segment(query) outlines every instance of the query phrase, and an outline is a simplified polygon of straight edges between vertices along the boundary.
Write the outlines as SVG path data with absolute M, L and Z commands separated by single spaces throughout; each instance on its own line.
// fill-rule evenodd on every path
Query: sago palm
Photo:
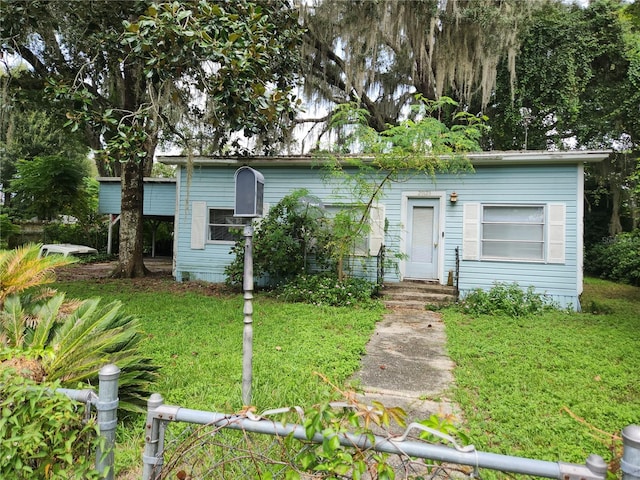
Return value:
M 58 255 L 39 257 L 40 246 L 36 244 L 30 244 L 11 250 L 0 251 L 0 309 L 8 296 L 20 293 L 31 288 L 41 287 L 55 281 L 55 268 L 70 264 L 77 260 L 70 257 L 65 257 Z
M 39 286 L 37 281 L 28 282 L 30 290 L 21 287 L 14 281 L 10 282 L 12 291 L 24 294 L 5 294 L 5 272 L 17 272 L 21 270 L 19 262 L 11 261 L 10 269 L 0 269 L 0 281 L 3 301 L 0 313 L 0 362 L 20 370 L 27 370 L 29 376 L 37 380 L 60 380 L 66 387 L 76 387 L 79 382 L 97 385 L 98 370 L 107 363 L 115 363 L 121 370 L 119 385 L 120 406 L 128 410 L 139 410 L 145 403 L 158 368 L 139 353 L 139 345 L 143 338 L 137 319 L 124 313 L 119 302 L 101 305 L 99 299 L 67 301 L 64 294 L 52 294 L 42 295 L 31 288 Z M 28 264 L 23 266 L 33 274 L 29 277 L 21 276 L 15 273 L 6 278 L 37 278 L 48 281 L 50 277 L 39 272 L 38 265 L 43 269 L 53 268 L 50 260 L 37 258 L 37 246 L 32 246 L 36 251 L 36 258 L 31 257 L 31 252 L 21 252 L 13 256 Z

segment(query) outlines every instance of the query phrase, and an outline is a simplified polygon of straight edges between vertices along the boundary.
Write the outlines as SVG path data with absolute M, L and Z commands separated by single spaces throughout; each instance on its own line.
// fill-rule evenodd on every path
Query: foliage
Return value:
M 63 395 L 50 393 L 60 385 L 57 381 L 39 385 L 22 377 L 0 363 L 0 410 L 2 414 L 0 421 L 0 477 L 21 480 L 37 478 L 48 479 L 80 479 L 85 480 L 102 478 L 94 468 L 95 451 L 104 442 L 98 435 L 98 430 L 95 420 L 83 421 L 83 407 Z
M 517 53 L 520 40 L 518 34 L 536 2 L 469 0 L 406 2 L 385 0 L 373 2 L 341 2 L 325 1 L 302 5 L 302 19 L 307 30 L 303 52 L 306 56 L 304 64 L 305 94 L 311 102 L 320 104 L 332 113 L 315 121 L 323 124 L 334 112 L 334 105 L 356 100 L 369 112 L 368 123 L 379 132 L 397 124 L 406 114 L 415 92 L 433 101 L 447 94 L 460 102 L 461 112 L 476 98 L 481 106 L 475 112 L 484 110 L 495 87 L 495 68 L 503 58 L 513 60 Z
M 512 318 L 527 317 L 541 314 L 548 311 L 560 309 L 557 305 L 544 295 L 535 293 L 534 286 L 529 286 L 525 291 L 516 283 L 509 284 L 496 282 L 490 290 L 477 289 L 467 294 L 462 301 L 462 308 L 465 313 L 472 315 L 504 315 Z
M 101 176 L 116 175 L 122 178 L 122 201 L 118 274 L 128 277 L 144 276 L 142 229 L 143 177 L 150 174 L 155 148 L 161 136 L 178 141 L 187 152 L 192 152 L 195 141 L 205 139 L 215 152 L 242 151 L 238 137 L 255 138 L 263 136 L 262 149 L 269 150 L 286 135 L 282 125 L 294 114 L 293 74 L 301 31 L 294 11 L 285 0 L 252 2 L 247 0 L 221 3 L 202 0 L 151 3 L 147 1 L 79 3 L 4 0 L 3 5 L 2 50 L 26 63 L 39 82 L 37 89 L 60 102 L 72 131 L 85 131 L 87 143 L 96 151 L 96 162 Z
M 640 243 L 640 229 L 637 229 L 632 232 L 622 233 L 612 238 L 607 238 L 600 243 L 595 245 L 586 252 L 585 259 L 585 270 L 591 274 L 596 275 L 602 278 L 638 286 L 640 285 Z
M 144 338 L 137 319 L 123 312 L 121 303 L 117 302 L 101 305 L 98 298 L 81 301 L 66 301 L 64 294 L 57 294 L 47 301 L 38 302 L 29 296 L 12 296 L 7 298 L 0 314 L 0 344 L 4 348 L 0 353 L 0 359 L 15 358 L 34 360 L 43 371 L 45 377 L 50 381 L 59 380 L 66 386 L 75 386 L 79 383 L 96 384 L 100 367 L 110 363 L 116 364 L 121 370 L 119 385 L 120 407 L 126 410 L 141 411 L 150 393 L 149 389 L 156 376 L 157 367 L 140 354 L 140 344 Z
M 354 307 L 374 307 L 378 305 L 372 298 L 376 292 L 376 284 L 361 278 L 346 278 L 340 281 L 335 274 L 316 274 L 314 275 L 299 275 L 276 290 L 276 296 L 285 302 L 300 302 L 318 305 Z
M 36 289 L 55 280 L 54 268 L 73 262 L 67 257 L 55 255 L 38 258 L 38 245 L 33 245 L 0 253 L 0 348 L 0 359 L 27 359 L 33 362 L 48 380 L 60 380 L 66 386 L 75 387 L 78 382 L 93 383 L 97 380 L 99 369 L 105 364 L 114 363 L 121 369 L 120 384 L 121 405 L 124 409 L 137 410 L 146 402 L 150 385 L 155 380 L 158 367 L 140 353 L 140 346 L 144 338 L 137 319 L 124 313 L 119 301 L 100 306 L 100 299 L 90 299 L 83 301 L 67 300 L 64 294 L 57 294 L 52 290 Z
M 27 218 L 34 215 L 43 220 L 50 220 L 61 214 L 73 215 L 75 205 L 81 206 L 87 203 L 88 193 L 84 188 L 84 178 L 89 172 L 87 161 L 83 159 L 71 159 L 61 155 L 50 155 L 45 157 L 38 157 L 28 160 L 20 160 L 17 164 L 17 173 L 11 184 L 11 194 L 15 196 L 13 202 Z
M 6 299 L 12 295 L 17 295 L 29 289 L 52 283 L 55 279 L 55 268 L 73 263 L 76 259 L 55 255 L 39 258 L 39 245 L 32 244 L 9 250 L 0 251 L 0 310 L 4 305 Z
M 587 200 L 590 206 L 606 205 L 609 218 L 609 236 L 632 228 L 640 222 L 640 214 L 636 180 L 633 175 L 637 168 L 640 143 L 640 125 L 636 107 L 640 102 L 640 49 L 640 11 L 637 4 L 617 1 L 599 0 L 582 7 L 574 3 L 557 1 L 540 3 L 521 31 L 521 49 L 515 60 L 515 84 L 511 62 L 504 62 L 499 68 L 494 100 L 485 112 L 491 119 L 491 127 L 483 143 L 483 148 L 500 150 L 531 149 L 607 148 L 615 151 L 608 160 L 587 167 Z M 625 226 L 620 217 L 632 220 Z
M 2 153 L 2 160 L 0 164 L 0 176 L 5 194 L 3 208 L 14 218 L 29 218 L 41 211 L 46 202 L 50 202 L 56 206 L 56 211 L 50 215 L 70 212 L 60 212 L 65 206 L 66 200 L 72 200 L 69 204 L 78 207 L 82 206 L 82 199 L 74 198 L 73 185 L 80 185 L 78 177 L 87 171 L 89 162 L 87 158 L 88 150 L 79 134 L 70 134 L 63 126 L 64 120 L 60 116 L 60 112 L 40 94 L 35 94 L 30 90 L 33 86 L 33 79 L 30 73 L 23 71 L 16 67 L 5 71 L 0 71 L 0 87 L 3 93 L 3 104 L 0 110 L 0 149 Z M 53 161 L 50 169 L 42 177 L 43 162 L 52 157 Z M 56 194 L 63 194 L 67 199 L 56 198 Z M 28 182 L 20 179 L 25 175 L 30 177 Z M 32 203 L 38 203 L 39 208 L 33 208 Z M 18 81 L 25 84 L 21 87 L 17 86 Z
M 423 174 L 433 177 L 437 173 L 455 173 L 474 170 L 465 155 L 469 152 L 481 149 L 478 143 L 486 118 L 462 112 L 452 115 L 454 126 L 448 127 L 438 118 L 449 108 L 457 106 L 456 102 L 446 96 L 436 101 L 431 101 L 420 95 L 415 95 L 416 103 L 413 107 L 415 117 L 379 132 L 368 125 L 369 112 L 356 103 L 345 104 L 338 107 L 330 125 L 339 134 L 333 153 L 318 153 L 319 158 L 325 163 L 328 173 L 327 183 L 331 184 L 338 202 L 344 203 L 344 208 L 337 214 L 332 227 L 332 239 L 330 251 L 340 279 L 344 278 L 344 262 L 354 252 L 354 245 L 371 231 L 371 216 L 373 210 L 389 185 L 412 176 Z M 343 158 L 342 154 L 352 154 Z
M 20 227 L 12 223 L 10 219 L 8 214 L 4 214 L 0 214 L 0 249 L 6 249 L 8 245 L 8 240 L 11 236 L 20 233 Z
M 640 369 L 640 338 L 636 335 L 640 313 L 640 292 L 638 288 L 595 279 L 586 278 L 582 300 L 583 305 L 604 305 L 605 309 L 597 315 L 551 311 L 524 318 L 512 318 L 506 315 L 480 316 L 472 318 L 455 309 L 443 310 L 447 336 L 447 350 L 456 366 L 453 399 L 461 408 L 467 429 L 477 449 L 544 460 L 583 463 L 589 454 L 595 453 L 603 456 L 614 473 L 618 468 L 617 460 L 621 428 L 640 422 L 640 394 L 637 373 Z
M 271 283 L 285 283 L 298 275 L 308 272 L 313 264 L 317 268 L 325 267 L 328 263 L 326 250 L 328 240 L 331 235 L 327 224 L 323 221 L 324 211 L 312 203 L 306 190 L 296 190 L 279 201 L 258 224 L 254 232 L 253 251 L 253 261 L 254 275 L 258 277 L 266 276 Z M 231 253 L 235 254 L 234 261 L 225 268 L 228 284 L 241 287 L 243 278 L 245 239 L 240 239 L 234 246 Z
M 341 401 L 337 403 L 323 402 L 306 411 L 303 423 L 307 439 L 310 440 L 320 434 L 322 442 L 309 442 L 300 449 L 295 442 L 292 446 L 296 451 L 296 471 L 311 472 L 320 478 L 351 478 L 355 479 L 368 478 L 383 480 L 392 480 L 395 476 L 393 457 L 388 454 L 355 446 L 345 438 L 346 435 L 373 440 L 375 430 L 388 433 L 392 425 L 406 428 L 406 412 L 398 407 L 389 407 L 379 402 L 373 402 L 371 406 L 361 403 L 354 392 L 344 391 L 332 384 L 333 389 L 338 392 Z M 420 423 L 440 432 L 455 436 L 458 431 L 449 418 L 439 418 L 435 416 Z M 297 473 L 290 478 L 305 478 Z

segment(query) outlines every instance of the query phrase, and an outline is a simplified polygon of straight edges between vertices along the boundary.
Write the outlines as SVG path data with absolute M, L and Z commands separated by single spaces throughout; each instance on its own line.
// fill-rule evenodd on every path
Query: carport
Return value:
M 144 177 L 143 219 L 153 221 L 151 255 L 155 258 L 156 250 L 156 231 L 161 222 L 170 222 L 174 224 L 176 204 L 176 180 L 172 178 L 160 178 Z M 109 215 L 107 252 L 112 254 L 113 229 L 120 220 L 121 198 L 121 177 L 97 177 L 100 185 L 98 213 Z

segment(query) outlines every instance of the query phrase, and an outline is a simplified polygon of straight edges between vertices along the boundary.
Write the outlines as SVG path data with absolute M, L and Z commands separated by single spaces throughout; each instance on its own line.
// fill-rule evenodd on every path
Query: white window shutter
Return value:
M 200 201 L 193 201 L 191 207 L 192 212 L 191 227 L 191 249 L 199 249 L 201 250 L 205 248 L 205 244 L 207 220 L 206 216 L 207 212 L 206 202 Z
M 369 254 L 375 256 L 377 255 L 381 247 L 384 243 L 385 227 L 385 208 L 383 204 L 372 205 L 370 212 L 370 221 L 369 244 Z
M 565 263 L 565 244 L 566 208 L 565 204 L 548 204 L 548 211 L 547 246 L 547 263 Z
M 476 203 L 465 203 L 463 206 L 463 229 L 462 252 L 462 260 L 479 260 L 480 254 L 480 204 Z

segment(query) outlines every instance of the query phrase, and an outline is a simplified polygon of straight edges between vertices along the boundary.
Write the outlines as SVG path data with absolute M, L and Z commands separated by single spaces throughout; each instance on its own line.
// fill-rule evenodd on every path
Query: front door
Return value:
M 408 199 L 408 219 L 407 246 L 406 278 L 417 279 L 436 279 L 438 272 L 438 246 L 439 242 L 438 227 L 438 200 L 432 199 Z

